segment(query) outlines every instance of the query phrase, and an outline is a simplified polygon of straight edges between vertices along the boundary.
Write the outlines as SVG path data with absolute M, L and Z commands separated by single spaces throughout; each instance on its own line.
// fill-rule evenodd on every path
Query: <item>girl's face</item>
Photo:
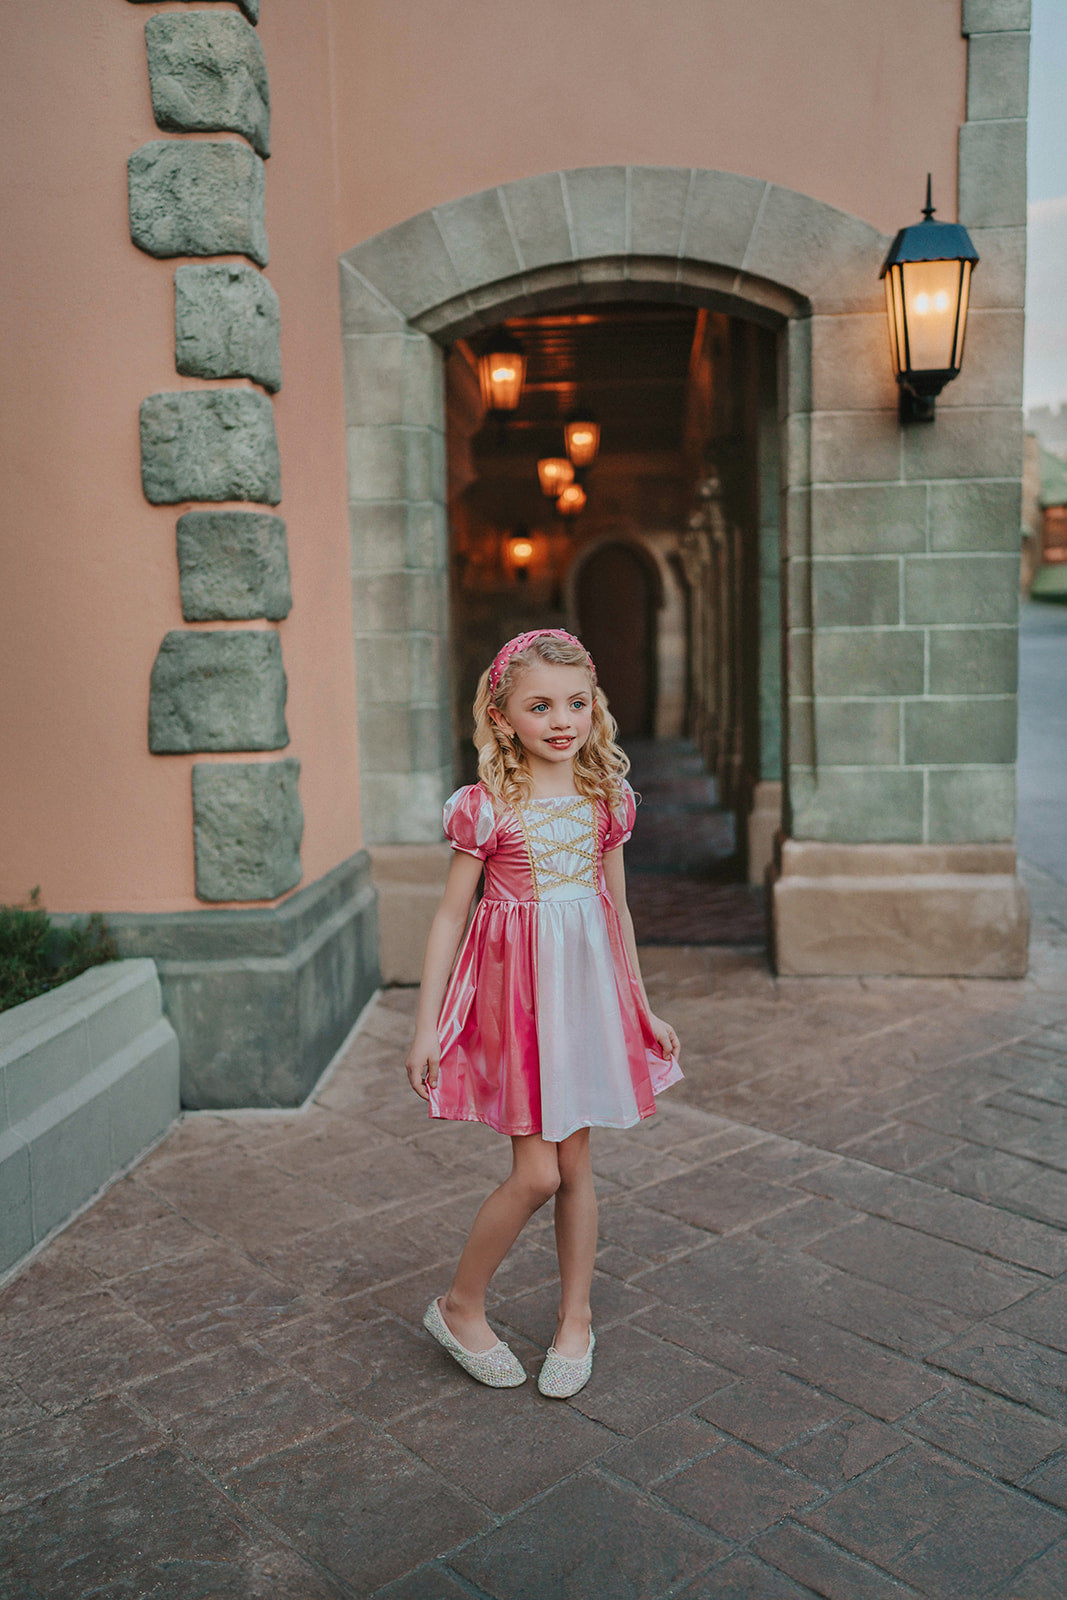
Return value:
M 510 691 L 502 712 L 491 707 L 490 716 L 507 734 L 517 736 L 532 768 L 571 765 L 588 738 L 591 730 L 593 694 L 589 673 L 581 667 L 546 663 L 538 661 L 521 673 Z

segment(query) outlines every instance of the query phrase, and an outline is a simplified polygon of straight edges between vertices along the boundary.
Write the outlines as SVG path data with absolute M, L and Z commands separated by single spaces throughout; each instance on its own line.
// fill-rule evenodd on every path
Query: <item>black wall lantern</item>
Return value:
M 936 397 L 948 382 L 958 376 L 961 366 L 972 268 L 980 260 L 967 231 L 961 224 L 934 221 L 929 174 L 922 222 L 899 230 L 888 253 L 880 275 L 885 281 L 891 350 L 895 376 L 900 389 L 900 421 L 934 421 Z

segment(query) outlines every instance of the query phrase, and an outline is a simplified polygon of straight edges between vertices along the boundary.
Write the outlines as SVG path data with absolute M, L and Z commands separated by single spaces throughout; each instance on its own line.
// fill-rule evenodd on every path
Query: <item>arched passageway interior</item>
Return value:
M 756 785 L 780 779 L 776 340 L 772 331 L 711 308 L 628 301 L 571 306 L 512 316 L 500 325 L 523 346 L 528 365 L 522 398 L 515 412 L 486 415 L 477 378 L 477 358 L 487 335 L 458 340 L 450 346 L 446 366 L 455 756 L 457 781 L 474 777 L 469 711 L 478 674 L 504 637 L 538 625 L 579 631 L 592 651 L 645 798 L 644 847 L 633 855 L 643 881 L 635 886 L 635 910 L 643 938 L 729 939 L 759 931 L 762 917 L 735 891 L 726 917 L 721 887 L 761 876 L 763 862 L 749 862 L 747 819 Z M 563 422 L 578 411 L 594 414 L 602 427 L 599 454 L 582 479 L 588 501 L 578 516 L 563 517 L 540 489 L 537 461 L 564 455 Z

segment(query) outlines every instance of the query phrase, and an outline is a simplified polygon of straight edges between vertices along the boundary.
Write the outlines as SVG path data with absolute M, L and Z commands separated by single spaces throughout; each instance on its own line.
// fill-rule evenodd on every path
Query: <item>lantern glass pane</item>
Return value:
M 901 292 L 900 270 L 899 265 L 893 265 L 885 275 L 885 288 L 890 344 L 894 375 L 898 375 L 906 364 L 903 304 Z
M 939 261 L 908 262 L 902 263 L 904 304 L 906 314 L 908 370 L 914 373 L 926 371 L 945 371 L 954 367 L 960 282 L 959 260 Z
M 518 405 L 521 396 L 526 364 L 525 356 L 519 353 L 490 351 L 479 358 L 479 374 L 483 403 L 489 409 L 501 411 L 514 410 Z
M 574 420 L 567 423 L 564 430 L 567 453 L 574 466 L 580 469 L 589 466 L 595 459 L 599 448 L 600 428 L 598 424 L 591 421 Z
M 576 515 L 584 508 L 587 498 L 585 490 L 580 484 L 572 483 L 564 488 L 557 499 L 557 508 L 562 515 Z
M 961 265 L 960 300 L 953 365 L 958 370 L 961 366 L 968 308 L 970 282 L 973 263 L 965 260 Z
M 570 461 L 565 458 L 543 458 L 538 461 L 538 473 L 542 492 L 549 497 L 558 497 L 563 489 L 574 480 L 574 469 Z

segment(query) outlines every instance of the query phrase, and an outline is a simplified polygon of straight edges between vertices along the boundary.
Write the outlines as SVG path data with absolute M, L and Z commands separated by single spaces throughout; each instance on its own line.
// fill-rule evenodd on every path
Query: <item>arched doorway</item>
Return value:
M 597 663 L 599 676 L 622 737 L 648 739 L 654 735 L 656 639 L 656 601 L 653 573 L 633 545 L 612 540 L 598 545 L 580 566 L 577 584 L 577 609 L 580 634 Z
M 654 168 L 551 174 L 470 196 L 386 230 L 342 256 L 342 303 L 348 394 L 354 633 L 360 710 L 361 786 L 365 835 L 371 846 L 438 844 L 442 802 L 454 785 L 470 718 L 453 719 L 452 675 L 468 643 L 451 639 L 456 574 L 448 522 L 463 454 L 446 450 L 445 356 L 450 347 L 503 323 L 565 308 L 599 308 L 628 301 L 699 309 L 739 331 L 719 368 L 724 393 L 755 425 L 722 426 L 719 469 L 693 484 L 697 494 L 678 554 L 700 660 L 691 652 L 689 710 L 702 757 L 720 776 L 739 815 L 762 813 L 768 843 L 791 780 L 815 827 L 826 833 L 828 811 L 848 804 L 850 774 L 826 790 L 813 770 L 811 475 L 815 447 L 823 463 L 839 428 L 826 382 L 812 403 L 812 338 L 836 337 L 838 324 L 885 315 L 877 283 L 886 240 L 871 226 L 806 196 L 731 174 Z M 745 593 L 759 622 L 738 630 L 729 597 Z M 747 499 L 744 539 L 727 511 Z M 752 332 L 767 341 L 758 361 L 746 336 Z M 717 693 L 709 663 L 720 663 Z
M 598 167 L 533 175 L 424 211 L 355 246 L 341 258 L 353 574 L 353 630 L 357 667 L 364 837 L 370 846 L 400 845 L 409 884 L 412 845 L 439 847 L 441 806 L 456 773 L 451 712 L 448 506 L 443 379 L 444 351 L 455 340 L 545 307 L 632 299 L 704 307 L 774 332 L 777 401 L 761 415 L 761 431 L 781 444 L 778 462 L 759 460 L 759 697 L 740 706 L 741 723 L 759 718 L 760 767 L 750 820 L 762 812 L 768 836 L 779 816 L 785 836 L 773 889 L 776 955 L 793 972 L 1011 972 L 1025 959 L 1025 914 L 998 841 L 1012 838 L 1010 764 L 995 741 L 953 771 L 931 759 L 908 684 L 891 626 L 953 628 L 965 588 L 935 583 L 928 556 L 901 548 L 902 498 L 945 507 L 992 464 L 1010 491 L 1018 479 L 1011 406 L 990 419 L 991 459 L 962 404 L 921 435 L 902 435 L 885 350 L 884 300 L 878 275 L 890 240 L 863 219 L 763 179 L 701 169 Z M 698 518 L 685 579 L 730 570 L 738 553 L 716 540 L 716 517 Z M 946 843 L 962 842 L 952 858 L 962 912 L 956 942 L 939 945 Z M 977 509 L 974 534 L 963 541 L 967 583 L 984 585 L 991 557 Z M 1012 624 L 1018 548 L 1002 556 L 1004 625 Z M 870 844 L 876 844 L 882 909 L 872 914 Z M 977 883 L 968 850 L 991 839 Z M 694 698 L 704 690 L 694 662 Z

